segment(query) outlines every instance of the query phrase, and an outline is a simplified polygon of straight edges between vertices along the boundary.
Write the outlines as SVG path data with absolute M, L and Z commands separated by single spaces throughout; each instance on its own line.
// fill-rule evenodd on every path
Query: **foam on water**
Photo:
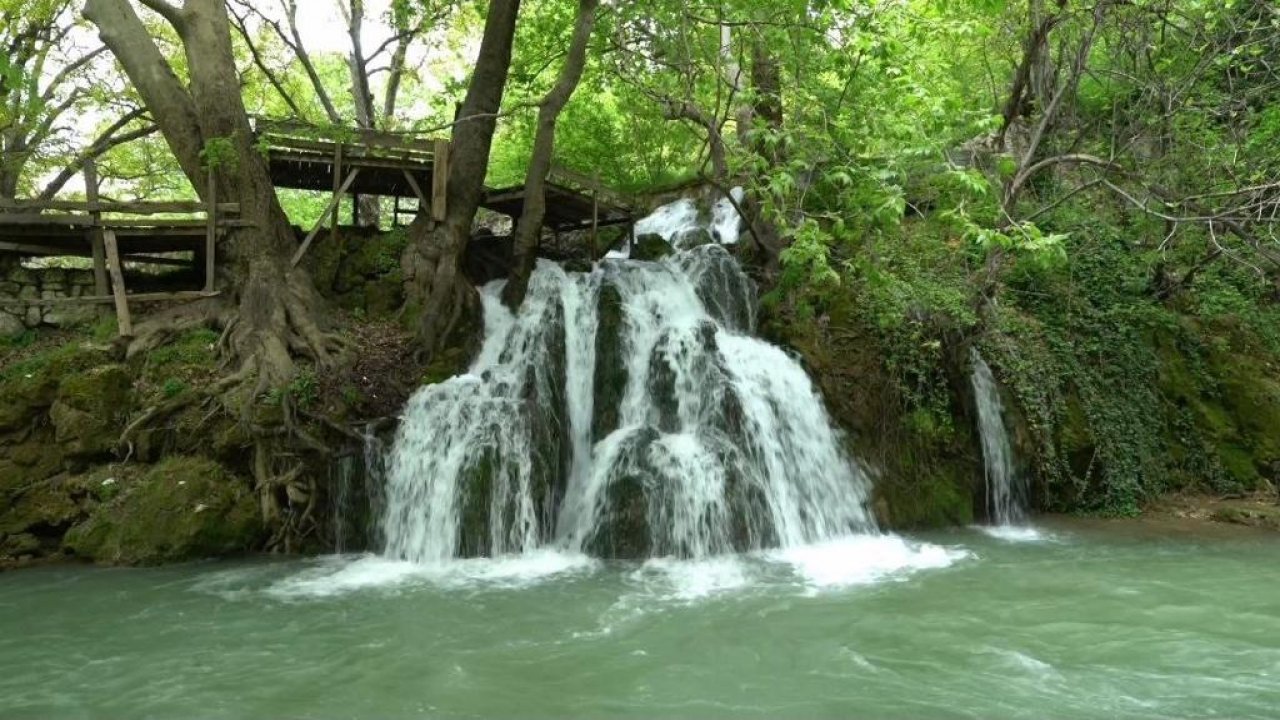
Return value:
M 592 571 L 600 566 L 600 562 L 582 555 L 548 550 L 537 550 L 522 555 L 493 558 L 477 558 L 431 563 L 416 563 L 375 556 L 332 556 L 319 560 L 317 565 L 275 582 L 265 589 L 265 593 L 280 599 L 312 599 L 338 596 L 357 592 L 422 586 L 443 589 L 519 589 Z
M 1045 542 L 1053 540 L 1053 536 L 1049 533 L 1028 525 L 986 525 L 982 526 L 974 526 L 975 529 L 991 537 L 1002 541 L 1016 543 L 1034 543 Z
M 740 590 L 753 584 L 755 580 L 755 574 L 745 558 L 738 556 L 722 556 L 697 560 L 679 560 L 671 558 L 657 558 L 648 560 L 630 575 L 630 579 L 645 586 L 650 593 L 668 599 L 691 601 Z
M 900 579 L 922 570 L 946 568 L 973 555 L 967 549 L 924 543 L 916 543 L 894 535 L 853 535 L 811 544 L 772 551 L 765 554 L 768 559 L 789 565 L 797 576 L 810 588 L 815 591 L 870 584 L 890 579 Z

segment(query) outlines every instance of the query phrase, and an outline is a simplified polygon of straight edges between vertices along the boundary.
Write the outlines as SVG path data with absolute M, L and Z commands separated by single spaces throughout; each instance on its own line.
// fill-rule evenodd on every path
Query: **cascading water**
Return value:
M 753 337 L 755 288 L 720 243 L 680 247 L 696 236 L 732 243 L 738 227 L 718 206 L 698 234 L 685 233 L 698 217 L 692 203 L 681 202 L 644 221 L 645 229 L 672 241 L 678 251 L 660 262 L 601 261 L 590 274 L 568 273 L 552 263 L 539 263 L 520 311 L 512 315 L 500 302 L 501 282 L 483 287 L 486 339 L 469 373 L 422 389 L 409 402 L 389 459 L 384 527 L 387 555 L 421 563 L 456 557 L 521 553 L 548 546 L 605 557 L 704 557 L 736 551 L 792 547 L 876 528 L 865 506 L 869 482 L 846 454 L 810 381 L 798 363 L 781 350 Z
M 334 489 L 332 526 L 334 530 L 334 551 L 340 554 L 352 549 L 361 550 L 381 544 L 377 535 L 379 523 L 371 522 L 383 513 L 381 493 L 383 483 L 385 447 L 370 425 L 365 427 L 361 454 L 341 456 L 334 465 Z
M 1025 522 L 1026 490 L 1015 467 L 1013 452 L 1003 418 L 1003 406 L 995 379 L 989 366 L 975 348 L 971 351 L 972 373 L 971 382 L 974 389 L 985 468 L 987 507 L 990 521 L 998 525 L 1015 525 Z

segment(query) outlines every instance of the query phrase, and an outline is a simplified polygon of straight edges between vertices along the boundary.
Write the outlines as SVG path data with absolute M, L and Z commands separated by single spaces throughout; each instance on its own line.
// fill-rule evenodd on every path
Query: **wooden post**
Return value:
M 104 246 L 108 268 L 110 273 L 119 332 L 120 337 L 129 337 L 133 335 L 131 320 L 128 307 L 121 263 L 118 250 L 116 236 L 114 230 L 104 229 L 103 234 Z
M 393 211 L 392 228 L 396 228 L 399 227 L 399 220 L 401 209 L 400 205 L 401 197 L 396 195 L 393 201 Z
M 447 195 L 450 145 L 449 141 L 442 139 L 437 139 L 434 144 L 433 159 L 432 165 L 433 169 L 431 199 L 431 218 L 439 223 L 444 220 L 447 212 Z
M 205 284 L 203 289 L 207 292 L 213 292 L 215 281 L 215 258 L 218 220 L 217 213 L 217 187 L 215 171 L 212 165 L 208 171 L 208 183 L 206 203 L 206 240 L 204 256 Z
M 333 173 L 333 181 L 334 201 L 331 205 L 331 226 L 330 230 L 331 240 L 336 241 L 338 233 L 340 202 L 340 198 L 344 191 L 342 184 L 343 143 L 335 143 L 335 155 Z
M 95 291 L 96 295 L 105 296 L 108 292 L 108 280 L 101 224 L 101 212 L 95 208 L 99 201 L 99 193 L 98 180 L 95 161 L 91 158 L 85 161 L 83 170 L 86 192 L 86 197 L 91 206 L 90 214 L 95 227 L 90 228 L 88 232 L 94 269 Z
M 352 200 L 351 214 L 352 224 L 355 227 L 360 227 L 361 223 L 360 212 L 360 203 L 361 199 L 360 195 L 353 192 L 351 196 Z

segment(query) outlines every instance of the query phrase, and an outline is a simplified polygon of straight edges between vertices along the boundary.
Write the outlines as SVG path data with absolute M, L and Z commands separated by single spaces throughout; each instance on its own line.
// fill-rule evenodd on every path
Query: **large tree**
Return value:
M 228 350 L 239 367 L 233 377 L 254 393 L 285 384 L 296 374 L 295 358 L 304 357 L 324 364 L 342 346 L 336 337 L 322 330 L 322 301 L 307 274 L 290 263 L 298 242 L 276 197 L 264 157 L 258 152 L 243 102 L 224 0 L 187 0 L 180 5 L 163 0 L 142 0 L 142 4 L 159 15 L 176 32 L 185 56 L 184 80 L 166 58 L 130 0 L 87 0 L 84 12 L 139 93 L 180 166 L 198 193 L 207 200 L 207 172 L 214 176 L 218 201 L 239 203 L 243 226 L 232 230 L 219 246 L 219 297 L 180 307 L 139 326 L 134 349 L 146 347 L 168 332 L 188 325 L 212 323 L 223 327 Z
M 520 0 L 490 0 L 482 39 L 466 96 L 453 126 L 446 197 L 448 206 L 444 220 L 436 223 L 426 212 L 420 212 L 409 228 L 410 239 L 402 259 L 406 294 L 405 316 L 419 340 L 419 352 L 428 359 L 459 338 L 456 333 L 476 330 L 480 297 L 461 272 L 461 261 L 482 196 L 494 134 L 510 67 Z
M 544 97 L 539 105 L 534 143 L 525 179 L 525 202 L 515 227 L 514 262 L 509 281 L 503 292 L 503 301 L 508 307 L 517 308 L 523 300 L 534 267 L 546 209 L 546 182 L 553 160 L 557 120 L 579 84 L 585 67 L 588 45 L 595 22 L 598 0 L 580 0 L 569 50 L 553 87 Z
M 146 121 L 144 110 L 129 93 L 123 93 L 103 78 L 103 46 L 84 42 L 78 37 L 75 4 L 70 0 L 42 0 L 18 2 L 0 2 L 0 46 L 5 50 L 0 59 L 0 199 L 13 199 L 22 194 L 44 200 L 52 199 L 87 162 L 120 145 L 153 132 L 155 127 Z M 78 125 L 89 107 L 108 115 L 97 132 L 84 139 Z

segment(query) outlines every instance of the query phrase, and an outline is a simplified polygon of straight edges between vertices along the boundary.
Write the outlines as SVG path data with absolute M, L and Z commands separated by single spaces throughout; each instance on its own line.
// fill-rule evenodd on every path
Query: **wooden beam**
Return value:
M 410 171 L 406 169 L 403 173 L 411 189 L 419 202 L 419 207 L 425 208 L 431 204 L 425 196 L 419 184 L 416 179 Z
M 215 171 L 212 164 L 208 171 L 208 178 L 206 220 L 206 231 L 204 261 L 205 279 L 204 288 L 205 292 L 212 292 L 214 288 L 215 276 L 215 252 L 218 227 L 217 185 Z
M 359 169 L 353 168 L 339 187 L 332 198 L 329 205 L 317 221 L 315 225 L 302 242 L 292 259 L 291 265 L 296 267 L 314 239 L 323 227 L 325 217 L 334 212 L 341 198 L 359 173 Z
M 105 258 L 105 248 L 101 228 L 91 228 L 88 232 L 93 263 L 95 286 L 95 294 L 104 295 L 108 293 L 108 276 Z M 98 193 L 99 189 L 95 160 L 89 157 L 84 164 L 83 173 L 86 190 L 86 196 L 91 206 L 98 202 Z M 92 215 L 96 223 L 100 221 L 100 215 L 91 210 Z
M 112 282 L 115 307 L 118 323 L 119 336 L 124 337 L 132 337 L 133 332 L 126 294 L 122 269 L 114 230 L 106 229 L 104 233 L 104 242 L 108 267 Z
M 167 214 L 191 214 L 204 213 L 207 208 L 205 203 L 197 201 L 148 201 L 128 202 L 104 201 L 92 197 L 85 201 L 65 201 L 57 200 L 45 201 L 0 199 L 0 210 L 55 211 L 77 213 L 114 213 L 136 215 Z M 221 214 L 239 214 L 239 203 L 219 203 L 218 209 Z M 86 176 L 86 196 L 88 186 Z
M 0 241 L 0 251 L 11 252 L 32 255 L 56 257 L 92 257 L 96 260 L 92 250 L 74 249 L 65 247 Z M 122 262 L 172 266 L 191 267 L 191 261 L 175 258 L 158 257 L 144 254 L 122 254 Z M 103 295 L 109 293 L 109 287 L 96 294 Z M 102 257 L 105 274 L 105 250 Z M 96 289 L 96 266 L 95 268 L 95 293 Z
M 96 304 L 106 304 L 115 302 L 115 295 L 95 295 L 91 296 L 47 298 L 13 299 L 9 298 L 0 299 L 0 307 L 13 307 L 59 305 Z M 177 291 L 173 292 L 140 293 L 128 296 L 128 300 L 135 303 L 143 303 L 201 299 L 219 296 L 220 292 L 190 291 Z
M 432 166 L 432 173 L 431 218 L 438 222 L 445 220 L 447 210 L 447 198 L 450 155 L 450 146 L 449 141 L 441 139 L 435 141 L 435 148 Z

